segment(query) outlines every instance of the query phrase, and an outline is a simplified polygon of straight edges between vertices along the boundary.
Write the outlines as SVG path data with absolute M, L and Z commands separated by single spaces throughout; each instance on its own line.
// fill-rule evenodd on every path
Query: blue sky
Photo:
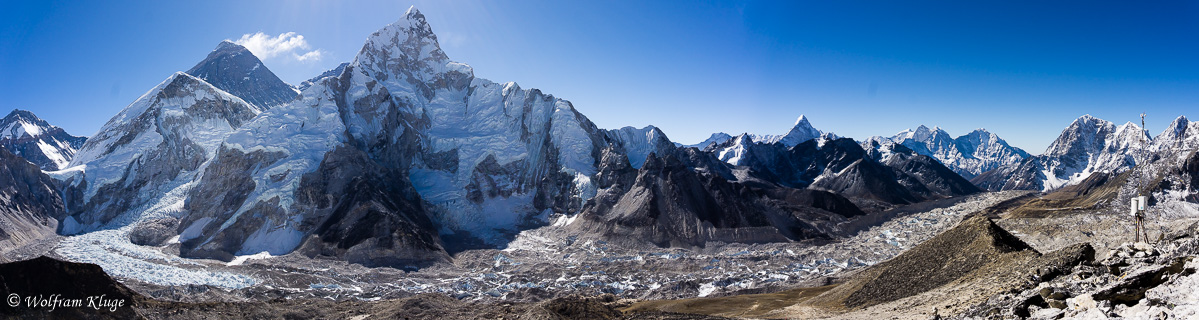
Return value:
M 604 1 L 190 1 L 104 2 L 4 1 L 0 13 L 0 109 L 25 108 L 74 134 L 91 135 L 109 118 L 173 72 L 189 69 L 224 39 L 237 40 L 249 34 L 302 36 L 304 45 L 263 60 L 285 81 L 295 84 L 352 58 L 370 33 L 394 21 L 412 4 L 424 12 L 450 58 L 473 66 L 476 76 L 500 82 L 513 81 L 569 100 L 601 128 L 656 125 L 676 142 L 696 143 L 714 132 L 785 133 L 799 114 L 806 114 L 817 128 L 860 139 L 875 135 L 888 135 L 920 125 L 939 126 L 956 136 L 982 127 L 1037 155 L 1074 119 L 1086 113 L 1114 122 L 1138 121 L 1139 112 L 1148 112 L 1148 129 L 1154 136 L 1179 114 L 1199 121 L 1199 7 L 1195 2 L 1017 1 L 786 1 L 782 2 Z M 295 57 L 318 50 L 303 62 Z

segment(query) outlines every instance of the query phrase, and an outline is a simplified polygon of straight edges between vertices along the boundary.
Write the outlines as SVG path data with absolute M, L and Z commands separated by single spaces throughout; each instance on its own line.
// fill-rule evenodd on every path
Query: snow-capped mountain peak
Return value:
M 1151 138 L 1146 131 L 1138 125 L 1130 121 L 1116 128 L 1115 135 L 1119 137 L 1119 141 L 1125 144 L 1129 145 L 1142 146 L 1147 145 Z
M 14 109 L 10 114 L 0 121 L 0 129 L 0 139 L 15 139 L 25 137 L 35 137 L 41 135 L 42 129 L 51 126 L 43 120 L 37 117 L 30 112 L 24 110 Z
M 748 160 L 747 154 L 750 146 L 755 142 L 750 134 L 744 133 L 735 137 L 734 137 L 724 143 L 721 143 L 722 147 L 718 149 L 715 153 L 719 159 L 727 163 L 735 165 L 745 165 L 744 161 Z
M 1179 116 L 1167 126 L 1167 128 L 1152 140 L 1154 150 L 1174 149 L 1183 151 L 1188 150 L 1193 150 L 1199 146 L 1199 122 L 1193 122 L 1184 116 Z M 1184 152 L 1179 154 L 1186 154 Z
M 1155 138 L 1155 140 L 1166 139 L 1174 140 L 1185 135 L 1190 123 L 1189 119 L 1184 116 L 1179 116 L 1168 125 L 1166 129 Z
M 798 126 L 802 123 L 807 123 L 808 121 L 807 117 L 805 115 L 801 114 L 798 118 L 797 116 L 796 123 L 795 121 L 794 126 Z
M 800 115 L 797 119 L 794 126 L 787 134 L 782 137 L 779 141 L 788 147 L 792 147 L 806 141 L 820 137 L 823 133 L 821 131 L 814 128 L 810 123 L 808 119 L 805 115 Z
M 1090 153 L 1102 148 L 1105 141 L 1104 137 L 1115 131 L 1116 127 L 1114 123 L 1105 120 L 1099 119 L 1088 114 L 1080 117 L 1073 121 L 1046 150 L 1045 155 L 1052 156 L 1061 156 L 1079 153 Z
M 920 125 L 915 129 L 908 129 L 900 132 L 893 137 L 897 142 L 902 142 L 905 140 L 909 139 L 922 142 L 930 142 L 939 139 L 944 140 L 949 139 L 949 134 L 938 126 L 931 129 L 924 125 Z
M 1047 149 L 1042 155 L 1034 157 L 1021 164 L 1008 166 L 979 183 L 995 190 L 1025 189 L 1050 191 L 1085 180 L 1096 172 L 1119 173 L 1145 161 L 1151 141 L 1146 132 L 1134 122 L 1128 122 L 1118 126 L 1111 122 L 1088 115 L 1083 115 L 1072 122 Z
M 261 109 L 267 109 L 290 101 L 296 97 L 299 93 L 296 89 L 281 80 L 272 72 L 255 56 L 247 48 L 228 40 L 224 40 L 203 60 L 198 63 L 186 73 L 203 80 L 224 91 L 237 96 Z
M 769 145 L 779 143 L 788 149 L 813 139 L 819 139 L 818 145 L 822 146 L 824 141 L 836 139 L 836 135 L 829 133 L 824 133 L 813 127 L 805 115 L 800 115 L 788 133 L 783 135 L 771 134 L 767 135 L 746 133 L 733 137 L 723 133 L 714 134 L 707 140 L 696 146 L 711 152 L 721 160 L 734 165 L 744 165 L 748 159 L 752 157 L 752 144 Z
M 282 254 L 299 247 L 307 235 L 322 234 L 312 245 L 331 248 L 330 254 L 373 264 L 401 264 L 403 257 L 415 257 L 461 246 L 499 245 L 525 227 L 546 223 L 547 215 L 576 213 L 595 193 L 596 155 L 607 147 L 650 146 L 665 135 L 653 128 L 633 133 L 619 145 L 567 102 L 537 90 L 475 78 L 469 65 L 451 61 L 439 47 L 436 36 L 422 14 L 412 7 L 401 19 L 372 33 L 352 62 L 334 76 L 318 78 L 293 102 L 266 112 L 227 137 L 217 158 L 203 170 L 199 183 L 190 194 L 191 200 L 190 218 L 181 220 L 183 255 L 224 258 L 230 255 L 265 251 Z M 227 189 L 223 180 L 242 179 L 225 173 L 265 167 L 248 173 L 250 196 Z M 374 208 L 389 205 L 385 222 L 357 214 L 357 208 Z M 343 228 L 367 227 L 380 233 L 373 237 L 350 237 Z M 237 197 L 214 210 L 207 203 Z M 264 219 L 245 222 L 247 212 Z M 240 160 L 249 154 L 256 158 L 247 164 Z
M 0 120 L 0 146 L 38 166 L 43 170 L 52 171 L 64 168 L 69 162 L 76 152 L 85 142 L 86 138 L 69 135 L 62 129 L 52 125 L 28 111 L 16 109 Z
M 436 90 L 440 88 L 455 88 L 464 89 L 474 77 L 472 68 L 466 64 L 454 62 L 440 49 L 437 37 L 423 15 L 414 7 L 410 7 L 401 19 L 377 31 L 370 36 L 351 64 L 367 76 L 381 81 L 390 92 L 398 94 L 409 93 L 411 98 L 422 100 L 432 99 Z
M 82 146 L 69 165 L 80 168 L 71 172 L 82 175 L 78 180 L 69 175 L 63 177 L 69 187 L 81 187 L 82 197 L 76 199 L 79 203 L 72 208 L 72 216 L 64 220 L 62 232 L 68 234 L 96 229 L 112 222 L 116 217 L 142 214 L 136 208 L 166 196 L 174 187 L 191 180 L 192 175 L 208 160 L 214 156 L 222 140 L 232 131 L 259 114 L 261 110 L 252 104 L 192 75 L 176 72 L 128 106 L 110 120 Z M 140 188 L 110 187 L 136 185 Z
M 708 147 L 721 144 L 733 138 L 732 136 L 726 133 L 722 132 L 712 133 L 708 138 L 701 142 L 696 144 L 691 145 L 687 145 L 684 147 L 694 147 L 703 150 L 707 149 Z
M 977 129 L 965 135 L 954 138 L 947 132 L 938 126 L 932 128 L 922 125 L 914 129 L 908 129 L 900 132 L 888 139 L 902 145 L 919 154 L 930 156 L 936 159 L 958 174 L 969 179 L 985 172 L 1005 165 L 1016 164 L 1028 157 L 1027 153 L 1020 149 L 1011 146 L 998 136 L 983 129 Z M 872 144 L 862 144 L 868 148 L 872 145 L 885 149 L 894 146 L 876 142 Z M 891 150 L 881 150 L 874 151 L 881 154 L 890 154 Z
M 630 126 L 607 131 L 607 136 L 611 139 L 615 140 L 619 146 L 623 147 L 623 151 L 627 156 L 631 166 L 636 169 L 640 169 L 645 162 L 649 154 L 653 153 L 661 155 L 667 153 L 675 147 L 662 131 L 654 126 L 650 125 L 642 128 L 637 128 Z
M 401 19 L 394 23 L 393 25 L 402 25 L 407 24 L 407 28 L 420 30 L 423 34 L 435 37 L 433 34 L 432 29 L 427 22 L 423 14 L 415 6 L 411 6 L 406 11 Z

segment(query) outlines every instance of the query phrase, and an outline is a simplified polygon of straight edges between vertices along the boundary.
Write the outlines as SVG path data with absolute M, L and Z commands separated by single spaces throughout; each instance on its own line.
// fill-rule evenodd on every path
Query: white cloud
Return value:
M 302 62 L 314 62 L 320 60 L 322 53 L 319 49 L 305 52 L 309 47 L 308 43 L 304 40 L 304 36 L 291 32 L 283 33 L 275 37 L 272 37 L 261 32 L 257 32 L 253 34 L 245 34 L 239 39 L 234 42 L 245 47 L 252 53 L 261 59 L 266 60 L 272 59 L 278 57 L 289 58 Z
M 323 53 L 319 50 L 314 50 L 303 54 L 299 54 L 293 53 L 294 58 L 298 61 L 304 62 L 307 61 L 319 61 L 321 58 Z

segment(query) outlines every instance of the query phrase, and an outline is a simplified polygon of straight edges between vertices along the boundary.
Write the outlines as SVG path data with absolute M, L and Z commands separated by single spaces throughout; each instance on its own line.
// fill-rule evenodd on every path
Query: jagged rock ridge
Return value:
M 1094 172 L 1118 173 L 1145 161 L 1150 145 L 1150 138 L 1144 130 L 1131 122 L 1118 126 L 1110 122 L 1085 115 L 1072 122 L 1048 148 L 1043 154 L 1027 158 L 1020 163 L 1003 166 L 975 177 L 972 181 L 981 187 L 992 190 L 1033 190 L 1050 191 L 1085 180 Z
M 66 213 L 62 199 L 55 182 L 36 166 L 9 152 L 5 148 L 0 148 L 0 254 L 55 234 L 58 222 Z
M 77 151 L 88 138 L 70 135 L 60 128 L 50 124 L 28 111 L 15 109 L 0 121 L 0 147 L 5 149 L 35 164 L 43 170 L 53 171 L 65 168 Z

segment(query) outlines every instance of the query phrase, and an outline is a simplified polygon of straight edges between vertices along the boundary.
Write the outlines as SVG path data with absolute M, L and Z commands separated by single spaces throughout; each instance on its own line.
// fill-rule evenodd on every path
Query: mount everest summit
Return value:
M 263 65 L 261 61 L 247 49 L 233 42 L 227 40 L 222 42 L 203 60 L 185 73 L 203 80 L 262 109 L 266 109 L 289 102 L 299 94 L 298 90 L 285 83 Z

